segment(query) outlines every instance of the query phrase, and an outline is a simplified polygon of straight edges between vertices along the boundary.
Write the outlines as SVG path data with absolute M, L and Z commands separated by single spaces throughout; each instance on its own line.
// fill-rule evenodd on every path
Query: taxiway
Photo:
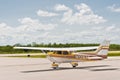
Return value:
M 70 64 L 60 64 L 60 68 L 56 70 L 53 70 L 51 67 L 51 62 L 49 60 L 40 58 L 18 58 L 0 57 L 0 80 L 120 80 L 120 57 L 110 57 L 106 60 L 93 62 L 80 62 L 78 67 L 73 69 Z

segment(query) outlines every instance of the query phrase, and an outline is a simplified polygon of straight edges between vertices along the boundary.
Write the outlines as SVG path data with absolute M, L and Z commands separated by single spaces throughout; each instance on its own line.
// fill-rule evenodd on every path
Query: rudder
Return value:
M 95 52 L 97 55 L 103 57 L 103 58 L 107 58 L 107 56 L 109 49 L 110 41 L 108 40 L 104 40 L 100 45 L 99 47 Z

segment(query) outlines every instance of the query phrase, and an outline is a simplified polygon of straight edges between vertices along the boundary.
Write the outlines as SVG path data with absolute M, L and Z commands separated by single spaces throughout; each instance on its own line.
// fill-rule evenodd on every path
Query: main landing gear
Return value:
M 58 69 L 58 63 L 57 65 L 54 61 L 52 64 L 52 68 L 54 69 Z
M 76 62 L 72 62 L 71 64 L 74 69 L 76 66 L 78 66 L 78 63 Z
M 52 64 L 52 68 L 54 69 L 58 69 L 58 67 L 59 65 L 54 62 Z M 76 62 L 71 62 L 72 67 L 74 68 L 79 65 L 78 64 L 77 62 Z

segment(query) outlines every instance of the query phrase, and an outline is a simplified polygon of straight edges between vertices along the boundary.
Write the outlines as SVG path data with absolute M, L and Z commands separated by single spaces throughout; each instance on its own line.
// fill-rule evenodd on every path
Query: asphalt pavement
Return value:
M 110 57 L 107 59 L 102 61 L 84 62 L 79 62 L 79 66 L 73 69 L 71 65 L 67 63 L 61 64 L 59 65 L 59 69 L 55 70 L 51 68 L 51 63 L 48 59 L 38 58 L 20 58 L 4 57 L 0 57 L 0 80 L 120 80 L 120 57 Z

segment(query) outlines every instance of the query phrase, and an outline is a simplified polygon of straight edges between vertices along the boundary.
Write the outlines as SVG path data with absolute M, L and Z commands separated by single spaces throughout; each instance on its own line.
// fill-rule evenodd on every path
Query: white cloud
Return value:
M 104 23 L 106 20 L 101 16 L 100 16 L 93 11 L 89 6 L 83 3 L 82 3 L 78 5 L 74 5 L 75 10 L 66 6 L 67 5 L 60 4 L 56 5 L 54 9 L 57 13 L 58 12 L 63 15 L 55 18 L 55 20 L 59 20 L 55 22 L 56 24 L 49 23 L 45 23 L 43 24 L 40 20 L 36 19 L 33 19 L 29 17 L 27 17 L 19 19 L 18 20 L 20 23 L 20 25 L 15 27 L 10 26 L 5 23 L 0 23 L 0 44 L 10 44 L 21 43 L 26 44 L 34 42 L 41 43 L 41 42 L 46 43 L 51 43 L 55 42 L 62 43 L 60 42 L 67 43 L 74 43 L 85 42 L 83 43 L 89 42 L 93 42 L 105 39 L 116 40 L 119 42 L 120 37 L 120 31 L 119 27 L 115 26 L 116 25 L 106 26 L 95 25 L 97 24 Z M 40 11 L 39 16 L 47 17 L 58 16 L 58 14 L 46 11 L 40 10 L 38 12 Z M 65 24 L 57 24 L 57 22 L 58 22 L 67 23 Z M 84 28 L 79 27 L 79 25 L 85 25 Z M 90 24 L 94 24 L 92 27 Z M 76 24 L 80 24 L 76 26 L 75 26 Z M 43 19 L 46 20 L 46 19 L 47 18 Z M 71 26 L 72 24 L 73 26 L 73 27 Z M 89 27 L 88 27 L 89 25 L 91 26 Z M 65 25 L 68 24 L 67 26 Z M 70 26 L 69 28 L 67 27 Z M 56 19 L 57 18 L 59 19 Z M 74 27 L 76 28 L 73 28 Z M 78 29 L 80 30 L 77 30 Z
M 50 30 L 54 29 L 56 25 L 54 24 L 43 24 L 39 22 L 40 21 L 36 19 L 32 19 L 28 17 L 21 19 L 19 19 L 19 21 L 22 25 L 21 24 L 19 28 L 23 28 L 21 29 L 28 31 L 26 30 L 33 31 L 46 30 Z
M 58 4 L 55 6 L 55 10 L 58 11 L 64 11 L 69 10 L 71 9 L 63 4 Z
M 28 17 L 20 19 L 19 18 L 19 22 L 21 23 L 19 26 L 15 27 L 9 26 L 5 23 L 0 23 L 0 42 L 1 42 L 0 44 L 10 44 L 21 43 L 28 44 L 26 43 L 36 42 L 40 42 L 38 43 L 42 42 L 42 39 L 45 39 L 46 36 L 49 35 L 49 32 L 54 29 L 57 25 L 55 24 L 44 24 L 39 21 L 40 20 L 30 18 Z
M 101 16 L 98 15 L 93 12 L 89 6 L 83 3 L 79 4 L 81 5 L 75 5 L 75 8 L 80 12 L 77 12 L 73 13 L 73 10 L 68 7 L 64 5 L 60 5 L 60 4 L 56 6 L 55 7 L 56 10 L 59 11 L 65 11 L 63 15 L 63 18 L 60 20 L 63 22 L 71 25 L 74 24 L 81 24 L 79 25 L 86 24 L 97 24 L 106 22 L 108 20 L 106 20 Z
M 6 23 L 0 23 L 0 44 L 8 44 L 13 41 L 11 41 L 12 39 L 13 34 L 14 36 L 14 32 L 12 31 L 14 31 L 12 27 L 7 25 Z
M 89 39 L 92 38 L 101 40 L 106 39 L 113 40 L 117 40 L 120 35 L 120 34 L 118 34 L 120 30 L 119 28 L 114 25 L 110 26 L 100 26 L 96 27 L 98 28 L 94 27 L 88 30 L 86 30 L 80 33 L 83 33 L 85 37 L 88 37 Z
M 80 13 L 84 15 L 85 14 L 93 14 L 93 12 L 88 5 L 87 5 L 83 3 L 79 4 L 81 5 L 75 5 L 76 9 L 80 11 Z
M 80 32 L 76 31 L 71 31 L 73 30 L 69 31 L 71 30 L 65 32 L 62 34 L 63 40 L 65 39 L 64 43 L 65 41 L 67 43 L 71 42 L 76 43 L 81 43 L 79 42 L 83 43 L 81 42 L 85 43 L 87 42 L 88 43 L 92 43 L 93 42 L 94 43 L 98 41 L 102 41 L 106 39 L 109 40 L 113 41 L 112 42 L 116 40 L 117 41 L 119 41 L 120 37 L 118 36 L 120 36 L 119 31 L 120 31 L 119 27 L 115 26 L 116 25 L 112 25 L 110 26 L 100 26 L 92 27 L 82 30 L 78 31 Z
M 52 30 L 57 26 L 53 24 L 50 25 L 46 24 L 44 24 L 40 23 L 40 21 L 36 19 L 32 19 L 27 17 L 28 18 L 19 19 L 20 23 L 22 24 L 17 27 L 13 27 L 9 26 L 8 25 L 4 23 L 0 23 L 0 33 L 1 31 L 0 38 L 0 42 L 1 42 L 0 44 L 10 44 L 21 43 L 26 44 L 34 42 L 40 43 L 43 42 L 48 43 L 52 42 L 53 44 L 53 42 L 62 43 L 60 42 L 65 43 L 77 43 L 82 42 L 80 43 L 84 42 L 82 43 L 91 42 L 89 43 L 93 42 L 94 44 L 95 40 L 97 43 L 97 41 L 101 41 L 105 39 L 114 40 L 112 41 L 117 40 L 119 40 L 120 33 L 119 35 L 120 30 L 119 27 L 115 26 L 116 25 L 106 26 L 101 26 L 91 27 L 83 30 L 75 31 L 74 31 L 70 29 L 66 29 L 62 32 L 57 30 L 58 31 L 50 31 Z M 46 26 L 48 27 L 52 27 L 50 26 L 54 27 L 50 29 L 44 29 L 45 25 Z M 44 27 L 42 27 L 40 26 L 44 26 Z M 39 26 L 36 26 L 37 25 Z
M 115 29 L 117 28 L 113 25 L 108 27 L 105 29 L 105 30 L 109 32 L 114 31 L 112 30 L 117 31 Z
M 59 14 L 46 11 L 40 10 L 38 10 L 37 13 L 38 16 L 45 17 L 49 17 L 58 16 Z
M 9 26 L 5 23 L 0 23 L 0 35 L 6 35 L 12 33 L 12 29 L 13 30 L 11 26 Z
M 108 9 L 109 9 L 113 12 L 120 12 L 120 7 L 117 7 L 114 3 L 113 5 L 108 7 Z

